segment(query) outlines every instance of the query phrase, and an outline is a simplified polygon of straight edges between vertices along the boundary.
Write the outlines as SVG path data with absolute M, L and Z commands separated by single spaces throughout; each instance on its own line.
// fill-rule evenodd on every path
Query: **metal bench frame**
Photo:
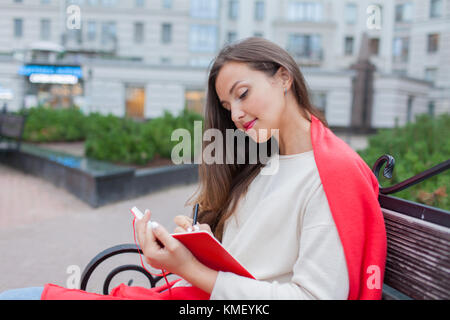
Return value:
M 0 151 L 19 151 L 23 137 L 27 115 L 17 115 L 6 112 L 6 107 L 0 113 Z M 4 125 L 8 120 L 13 122 L 13 129 L 11 130 L 10 126 Z M 11 143 L 7 140 L 5 138 L 9 139 L 13 139 L 15 141 L 15 145 L 11 147 Z M 5 147 L 1 143 L 2 140 L 6 140 Z
M 407 188 L 444 171 L 450 168 L 450 159 L 436 166 L 393 186 L 384 188 L 380 185 L 379 192 L 379 200 L 385 220 L 388 240 L 388 250 L 383 289 L 382 300 L 433 299 L 450 299 L 450 279 L 449 275 L 450 265 L 450 212 L 445 210 L 394 197 L 389 195 Z M 107 249 L 101 252 L 90 261 L 82 273 L 80 286 L 80 290 L 86 290 L 90 278 L 95 269 L 104 261 L 114 256 L 124 253 L 133 253 L 142 254 L 141 250 L 134 244 L 122 244 Z M 103 294 L 108 294 L 110 282 L 114 276 L 123 271 L 134 270 L 144 274 L 149 281 L 150 287 L 154 287 L 163 277 L 154 277 L 138 265 L 123 265 L 112 270 L 106 277 L 103 286 Z M 378 180 L 381 168 L 386 163 L 383 174 L 386 178 L 391 179 L 396 159 L 389 155 L 383 155 L 375 163 L 372 169 Z M 434 241 L 439 241 L 438 245 L 434 245 Z M 428 239 L 421 239 L 425 235 Z M 440 258 L 437 254 L 444 254 Z M 133 280 L 129 280 L 129 286 Z

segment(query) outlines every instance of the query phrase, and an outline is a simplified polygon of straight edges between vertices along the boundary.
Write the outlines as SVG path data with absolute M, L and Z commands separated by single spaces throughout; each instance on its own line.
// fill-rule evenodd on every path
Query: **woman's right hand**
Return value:
M 174 218 L 174 221 L 177 226 L 174 231 L 176 233 L 190 232 L 195 231 L 202 230 L 206 231 L 212 235 L 213 237 L 213 234 L 209 225 L 207 224 L 198 224 L 198 223 L 194 226 L 192 226 L 193 220 L 192 218 L 186 216 L 180 215 L 179 215 Z M 197 228 L 198 226 L 198 230 L 196 230 Z

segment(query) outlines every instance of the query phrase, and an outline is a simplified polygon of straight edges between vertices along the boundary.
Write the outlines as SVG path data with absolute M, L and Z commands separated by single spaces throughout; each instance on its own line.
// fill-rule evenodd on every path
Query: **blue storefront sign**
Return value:
M 81 67 L 77 66 L 64 66 L 42 65 L 23 65 L 18 72 L 19 74 L 25 76 L 29 76 L 33 74 L 37 74 L 60 75 L 70 75 L 74 76 L 78 78 L 82 78 L 82 72 Z

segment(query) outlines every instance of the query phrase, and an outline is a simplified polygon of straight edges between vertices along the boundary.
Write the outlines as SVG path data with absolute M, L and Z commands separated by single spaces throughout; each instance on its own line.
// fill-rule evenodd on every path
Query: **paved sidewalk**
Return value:
M 32 286 L 41 286 L 48 282 L 65 286 L 72 273 L 67 273 L 67 268 L 72 265 L 78 266 L 82 271 L 89 261 L 102 250 L 115 245 L 125 243 L 133 243 L 131 207 L 136 206 L 143 210 L 148 207 L 153 213 L 153 219 L 161 223 L 171 232 L 174 228 L 173 217 L 178 214 L 190 214 L 191 208 L 184 206 L 188 198 L 196 191 L 197 184 L 175 187 L 131 200 L 124 201 L 94 209 L 63 189 L 58 188 L 44 180 L 21 172 L 0 164 L 0 292 L 8 289 Z M 131 255 L 125 263 L 138 263 L 137 255 Z

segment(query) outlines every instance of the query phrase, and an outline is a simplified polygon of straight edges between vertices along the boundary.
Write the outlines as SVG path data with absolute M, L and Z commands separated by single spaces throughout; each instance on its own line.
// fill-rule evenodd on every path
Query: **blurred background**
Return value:
M 67 265 L 79 265 L 81 270 L 95 254 L 111 245 L 131 241 L 129 208 L 138 203 L 142 208 L 156 208 L 158 219 L 171 229 L 173 215 L 182 213 L 190 214 L 192 208 L 183 205 L 196 188 L 196 167 L 192 166 L 175 177 L 169 175 L 175 168 L 169 157 L 175 143 L 169 139 L 174 129 L 182 127 L 194 135 L 193 121 L 202 121 L 208 68 L 213 58 L 225 44 L 249 37 L 263 37 L 285 48 L 296 60 L 308 84 L 312 101 L 324 114 L 332 130 L 360 154 L 370 167 L 385 153 L 393 155 L 397 161 L 392 180 L 379 180 L 386 186 L 406 179 L 450 158 L 450 0 L 166 0 L 0 0 L 0 105 L 3 113 L 26 117 L 21 138 L 20 153 L 0 153 L 0 290 L 49 282 L 65 285 Z M 447 172 L 400 193 L 400 197 L 449 210 L 448 191 L 450 187 L 450 178 Z M 90 190 L 80 176 L 95 177 L 88 181 L 109 181 L 102 192 L 96 183 Z M 119 176 L 124 179 L 119 185 L 130 186 L 125 192 L 111 181 Z

